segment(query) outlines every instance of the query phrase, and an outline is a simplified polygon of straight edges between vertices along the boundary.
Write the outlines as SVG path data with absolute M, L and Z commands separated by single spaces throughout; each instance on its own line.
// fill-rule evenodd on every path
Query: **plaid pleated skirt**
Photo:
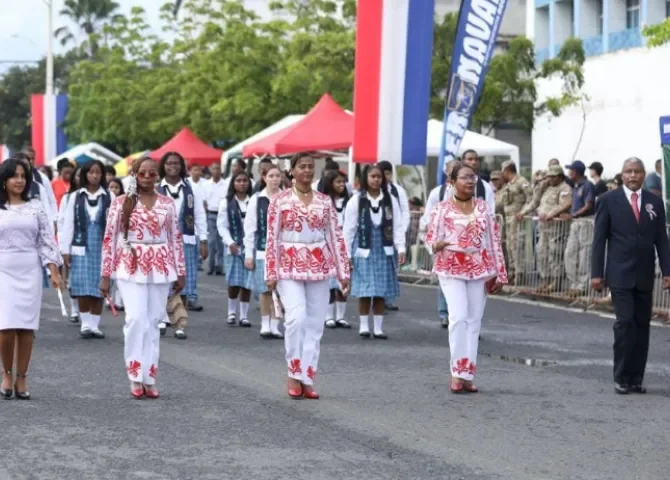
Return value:
M 250 279 L 252 272 L 244 267 L 244 258 L 243 254 L 237 255 L 233 255 L 227 252 L 224 258 L 225 271 L 227 284 L 230 287 L 239 287 L 247 289 L 249 287 Z
M 380 297 L 387 299 L 394 299 L 399 296 L 400 292 L 397 270 L 397 263 L 395 255 L 386 255 L 383 247 L 381 227 L 373 227 L 371 233 L 371 246 L 369 256 L 365 258 L 354 256 L 358 246 L 358 240 L 354 241 L 353 256 L 353 266 L 351 295 L 360 298 Z
M 101 277 L 101 265 L 103 232 L 100 224 L 94 223 L 90 223 L 87 228 L 86 248 L 86 252 L 84 256 L 72 255 L 71 260 L 70 283 L 70 292 L 73 297 L 78 297 L 87 296 L 101 298 L 103 297 L 99 290 L 99 284 Z
M 183 243 L 183 247 L 185 260 L 186 276 L 186 281 L 183 293 L 187 298 L 192 298 L 196 295 L 198 275 L 198 269 L 199 265 L 198 261 L 199 255 L 199 246 L 196 244 L 189 244 Z
M 246 288 L 257 294 L 269 293 L 266 283 L 265 278 L 265 259 L 255 259 L 255 268 L 249 275 L 249 282 Z

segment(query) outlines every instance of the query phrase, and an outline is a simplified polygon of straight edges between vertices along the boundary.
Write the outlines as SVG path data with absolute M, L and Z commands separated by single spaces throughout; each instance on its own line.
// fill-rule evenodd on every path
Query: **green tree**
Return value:
M 666 18 L 664 22 L 654 25 L 645 26 L 643 29 L 643 34 L 647 39 L 647 45 L 650 47 L 657 47 L 670 42 L 670 18 Z
M 70 22 L 76 24 L 79 29 L 85 34 L 86 39 L 80 46 L 82 50 L 88 52 L 90 56 L 95 56 L 99 47 L 99 36 L 102 26 L 106 23 L 115 20 L 118 16 L 119 3 L 112 0 L 65 0 L 64 8 L 58 13 Z M 73 32 L 68 26 L 62 26 L 55 30 L 54 34 L 60 41 L 63 46 L 77 42 L 77 32 Z
M 545 61 L 540 65 L 536 65 L 533 42 L 524 37 L 518 37 L 509 41 L 505 49 L 492 57 L 480 100 L 473 119 L 473 127 L 487 132 L 503 124 L 512 124 L 531 132 L 536 115 L 547 113 L 557 117 L 568 107 L 578 104 L 582 96 L 584 52 L 581 40 L 571 39 L 565 43 L 556 57 Z M 453 51 L 453 44 L 457 27 L 457 14 L 451 13 L 444 16 L 441 21 L 436 22 L 434 33 L 435 40 L 433 53 L 431 103 L 431 115 L 440 119 L 444 113 L 444 101 Z M 561 83 L 561 90 L 559 94 L 539 101 L 536 88 L 537 81 L 557 78 Z

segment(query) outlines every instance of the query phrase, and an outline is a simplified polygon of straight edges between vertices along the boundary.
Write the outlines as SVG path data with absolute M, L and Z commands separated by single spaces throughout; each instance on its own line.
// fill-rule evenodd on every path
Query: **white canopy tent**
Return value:
M 460 155 L 465 151 L 470 149 L 474 150 L 481 156 L 509 156 L 519 168 L 519 147 L 481 134 L 470 131 L 466 131 L 465 135 L 461 143 L 458 154 Z M 427 145 L 427 157 L 439 157 L 440 153 L 443 131 L 443 122 L 435 119 L 428 120 Z
M 224 152 L 221 159 L 221 163 L 224 168 L 230 158 L 238 157 L 242 157 L 242 151 L 244 146 L 270 135 L 284 128 L 296 123 L 305 116 L 301 114 L 289 115 L 252 136 L 235 145 Z
M 79 145 L 65 152 L 54 159 L 51 163 L 52 168 L 56 169 L 58 161 L 64 158 L 72 159 L 82 164 L 92 160 L 98 160 L 102 162 L 106 165 L 112 165 L 123 159 L 121 156 L 97 143 L 91 142 L 89 143 Z

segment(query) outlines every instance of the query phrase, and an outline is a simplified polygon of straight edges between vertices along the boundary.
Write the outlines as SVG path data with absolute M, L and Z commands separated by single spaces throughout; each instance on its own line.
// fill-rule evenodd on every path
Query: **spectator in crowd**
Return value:
M 617 394 L 646 393 L 643 383 L 649 347 L 650 325 L 656 273 L 656 256 L 663 276 L 663 289 L 670 289 L 670 248 L 666 230 L 664 201 L 641 187 L 645 176 L 644 163 L 639 159 L 634 157 L 624 161 L 623 170 L 624 187 L 604 195 L 597 204 L 593 238 L 593 247 L 591 269 L 591 283 L 594 290 L 601 291 L 606 285 L 610 289 L 616 317 L 614 325 L 614 357 L 613 365 L 614 389 Z
M 563 170 L 559 165 L 552 165 L 548 170 L 547 187 L 539 199 L 534 197 L 532 202 L 526 205 L 517 216 L 517 221 L 537 210 L 538 218 L 538 229 L 539 241 L 537 247 L 537 258 L 541 284 L 538 291 L 544 291 L 548 293 L 560 288 L 560 282 L 563 270 L 563 256 L 568 230 L 568 225 L 566 221 L 561 221 L 569 218 L 568 212 L 571 206 L 572 189 L 565 181 Z
M 478 178 L 477 179 L 475 197 L 478 198 L 482 198 L 486 200 L 489 210 L 491 213 L 495 212 L 495 195 L 492 186 L 481 178 L 481 161 L 479 156 L 475 150 L 467 150 L 462 157 L 462 163 L 473 169 Z
M 644 182 L 644 188 L 661 197 L 662 197 L 663 193 L 662 182 L 662 160 L 658 159 L 655 163 L 655 171 L 648 174 Z
M 517 274 L 522 275 L 523 273 L 522 263 L 524 255 L 525 243 L 524 231 L 518 223 L 516 216 L 524 207 L 528 203 L 532 201 L 533 193 L 532 185 L 523 177 L 518 175 L 516 165 L 512 159 L 503 163 L 502 168 L 503 178 L 505 185 L 502 191 L 502 204 L 504 212 L 505 224 L 504 234 L 506 244 L 508 248 L 508 260 L 507 269 L 509 282 L 518 281 Z
M 219 206 L 228 193 L 224 188 L 225 182 L 221 175 L 221 167 L 218 161 L 211 165 L 210 170 L 212 174 L 212 178 L 204 182 L 203 188 L 204 192 L 204 201 L 207 218 L 208 228 L 208 244 L 209 248 L 208 265 L 208 275 L 215 274 L 219 276 L 223 275 L 224 255 L 224 248 L 222 238 L 217 228 L 217 221 Z
M 589 167 L 589 172 L 591 180 L 594 185 L 595 189 L 595 198 L 607 192 L 608 190 L 606 183 L 602 179 L 601 177 L 604 169 L 602 164 L 599 162 L 593 162 Z
M 57 206 L 60 208 L 60 204 L 63 197 L 70 189 L 70 182 L 74 168 L 75 162 L 69 159 L 65 158 L 58 161 L 57 165 L 58 177 L 51 182 Z
M 232 162 L 230 170 L 230 174 L 225 180 L 225 190 L 228 191 L 229 189 L 229 185 L 230 179 L 234 177 L 238 173 L 247 172 L 247 164 L 244 160 L 240 158 L 235 158 Z M 255 186 L 255 181 L 249 176 L 251 180 L 252 190 Z
M 569 287 L 568 294 L 575 297 L 581 295 L 586 289 L 588 278 L 587 266 L 591 249 L 593 232 L 592 227 L 592 222 L 587 220 L 593 216 L 595 199 L 595 186 L 584 177 L 586 168 L 583 162 L 577 160 L 567 166 L 573 184 L 572 201 L 570 212 L 571 224 L 565 254 L 565 266 Z
M 50 182 L 53 181 L 54 176 L 53 174 L 53 170 L 50 166 L 46 165 L 42 165 L 39 169 L 47 178 Z
M 505 184 L 503 178 L 503 171 L 492 171 L 490 177 L 492 186 L 494 190 L 495 194 L 495 198 L 496 204 L 495 213 L 497 214 L 504 215 L 503 196 L 503 189 Z
M 261 180 L 265 177 L 265 173 L 271 169 L 274 165 L 273 161 L 268 157 L 263 157 L 259 162 L 259 176 Z M 261 192 L 265 187 L 265 182 L 261 181 L 258 181 L 253 188 L 253 194 Z
M 108 184 L 117 176 L 115 167 L 112 165 L 105 165 L 105 176 L 106 184 Z

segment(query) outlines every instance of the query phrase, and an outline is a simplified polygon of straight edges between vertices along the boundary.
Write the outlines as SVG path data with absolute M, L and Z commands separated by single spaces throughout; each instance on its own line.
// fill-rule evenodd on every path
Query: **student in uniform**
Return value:
M 227 323 L 231 326 L 235 325 L 237 318 L 237 309 L 239 304 L 239 327 L 251 327 L 248 317 L 250 295 L 249 284 L 250 271 L 244 266 L 244 222 L 248 209 L 249 200 L 252 192 L 251 180 L 248 174 L 243 171 L 235 174 L 229 183 L 227 196 L 220 203 L 217 220 L 217 226 L 225 247 L 225 256 L 224 261 L 228 293 L 228 312 Z
M 378 165 L 368 165 L 364 168 L 360 184 L 360 192 L 350 198 L 345 211 L 344 235 L 347 251 L 353 262 L 352 295 L 359 298 L 359 309 L 360 319 L 359 336 L 366 338 L 370 338 L 369 323 L 369 315 L 371 308 L 374 320 L 373 337 L 380 339 L 388 339 L 383 330 L 385 299 L 399 297 L 399 286 L 397 266 L 405 263 L 405 226 L 396 197 L 390 193 L 383 171 Z M 396 253 L 399 257 L 396 264 Z
M 338 225 L 341 229 L 344 225 L 345 209 L 350 196 L 346 186 L 346 177 L 338 170 L 329 170 L 319 183 L 319 191 L 330 197 L 337 213 L 338 221 Z M 346 304 L 346 298 L 343 294 L 336 277 L 331 277 L 329 284 L 330 292 L 328 312 L 325 321 L 326 328 L 334 328 L 339 327 L 348 329 L 352 328 L 345 318 Z
M 115 197 L 119 197 L 125 193 L 122 181 L 119 178 L 115 177 L 108 182 L 108 189 Z M 114 306 L 117 311 L 124 311 L 124 306 L 120 291 L 115 281 L 112 287 L 112 292 L 110 296 Z M 107 305 L 111 310 L 111 304 L 107 301 Z
M 104 333 L 99 329 L 104 300 L 99 289 L 100 272 L 102 256 L 102 244 L 109 208 L 114 197 L 107 189 L 104 164 L 96 159 L 82 166 L 80 177 L 80 188 L 69 198 L 65 218 L 63 230 L 59 236 L 59 246 L 65 262 L 70 269 L 70 294 L 78 299 L 81 322 L 80 337 L 85 338 L 104 338 Z
M 179 216 L 179 227 L 182 234 L 187 273 L 186 278 L 186 285 L 182 295 L 184 303 L 189 310 L 202 311 L 203 307 L 197 303 L 198 257 L 208 258 L 207 225 L 204 202 L 200 195 L 200 189 L 193 186 L 187 178 L 187 171 L 185 159 L 178 152 L 168 152 L 161 159 L 159 163 L 159 173 L 161 180 L 158 188 L 158 192 L 173 199 Z M 175 338 L 186 339 L 186 332 L 179 328 L 175 333 Z
M 388 192 L 397 200 L 400 211 L 400 215 L 397 219 L 397 221 L 402 221 L 404 234 L 406 234 L 409 228 L 410 222 L 410 214 L 408 198 L 406 191 L 401 185 L 393 181 L 393 165 L 388 161 L 382 161 L 378 163 L 386 179 L 386 183 L 388 188 Z M 396 311 L 399 309 L 395 304 L 396 297 L 389 297 L 385 299 L 385 308 L 392 311 Z
M 69 200 L 79 189 L 80 185 L 80 179 L 81 167 L 76 167 L 71 174 L 70 189 L 62 196 L 58 214 L 57 231 L 60 232 L 64 231 L 65 218 L 68 206 Z M 73 296 L 69 287 L 69 273 L 65 264 L 63 267 L 64 270 L 63 279 L 67 281 L 70 294 L 70 314 L 69 318 L 70 322 L 75 324 L 80 322 L 79 308 L 77 299 Z
M 260 191 L 252 196 L 249 202 L 246 216 L 244 220 L 244 239 L 245 267 L 251 271 L 249 279 L 249 288 L 254 294 L 259 295 L 259 299 L 261 314 L 261 325 L 260 336 L 265 339 L 275 338 L 280 339 L 285 337 L 279 330 L 279 322 L 278 315 L 274 314 L 272 306 L 272 293 L 268 288 L 265 281 L 265 257 L 267 229 L 267 213 L 270 202 L 281 191 L 282 173 L 278 166 L 272 164 L 264 169 L 261 179 L 256 185 L 261 187 Z

